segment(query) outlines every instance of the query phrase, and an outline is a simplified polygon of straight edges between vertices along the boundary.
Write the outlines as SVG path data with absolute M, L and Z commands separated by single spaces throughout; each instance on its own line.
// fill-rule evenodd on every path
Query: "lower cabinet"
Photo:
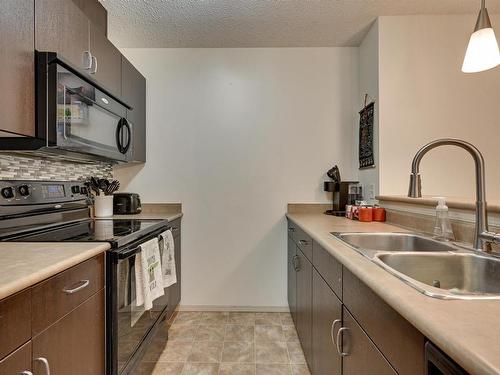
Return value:
M 297 331 L 304 353 L 307 362 L 310 368 L 312 367 L 312 292 L 312 265 L 302 252 L 301 250 L 297 249 L 296 261 L 297 265 L 296 281 L 297 285 L 296 294 L 296 325 Z
M 397 375 L 389 363 L 348 311 L 344 306 L 343 317 L 343 330 L 339 336 L 342 341 L 343 363 L 343 375 L 359 375 L 363 374 L 378 375 Z M 316 374 L 323 374 L 321 371 Z
M 297 249 L 295 244 L 289 235 L 288 242 L 287 269 L 287 282 L 288 286 L 287 290 L 288 302 L 291 315 L 294 322 L 296 323 L 296 292 L 297 284 L 296 269 Z
M 342 371 L 342 363 L 340 354 L 337 349 L 335 334 L 342 325 L 342 303 L 318 272 L 314 268 L 313 272 L 312 291 L 313 289 L 312 305 L 312 346 L 313 358 L 311 371 L 315 374 L 341 375 Z
M 174 240 L 174 249 L 176 269 L 176 273 L 177 283 L 174 284 L 167 289 L 168 297 L 167 312 L 166 319 L 170 319 L 180 302 L 181 298 L 181 219 L 176 219 L 171 224 L 171 229 L 173 234 Z
M 287 260 L 288 284 L 288 300 L 290 309 L 307 362 L 312 375 L 389 375 L 393 374 L 416 375 L 424 375 L 424 336 L 412 325 L 387 304 L 328 252 L 310 238 L 304 239 L 312 243 L 311 262 L 298 245 L 298 232 L 308 236 L 294 223 L 289 223 L 287 228 L 293 228 L 288 238 Z
M 15 374 L 28 375 L 32 368 L 32 356 L 31 341 L 25 344 L 19 348 L 2 360 L 0 362 L 0 374 Z
M 37 336 L 32 339 L 33 353 L 33 363 L 35 374 L 49 374 L 49 369 L 52 374 L 69 374 L 77 375 L 100 374 L 104 372 L 104 364 L 105 344 L 104 340 L 105 330 L 104 324 L 105 320 L 104 313 L 104 290 L 101 290 L 60 320 Z

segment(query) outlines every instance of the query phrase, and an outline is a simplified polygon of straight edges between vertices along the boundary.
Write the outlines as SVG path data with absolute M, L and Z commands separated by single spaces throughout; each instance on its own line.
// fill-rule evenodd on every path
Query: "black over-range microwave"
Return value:
M 36 133 L 35 137 L 0 137 L 0 150 L 14 151 L 45 156 L 52 156 L 77 161 L 102 160 L 118 162 L 126 162 L 132 159 L 133 139 L 132 124 L 126 119 L 127 111 L 133 108 L 90 78 L 73 68 L 54 52 L 36 52 L 36 77 L 35 81 L 36 91 Z

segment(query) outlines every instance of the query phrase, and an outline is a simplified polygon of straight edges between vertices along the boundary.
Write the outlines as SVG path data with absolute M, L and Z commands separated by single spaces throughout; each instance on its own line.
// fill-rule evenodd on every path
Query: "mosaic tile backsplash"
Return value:
M 91 164 L 82 164 L 40 157 L 29 157 L 6 154 L 0 154 L 0 179 L 5 180 L 11 179 L 18 180 L 84 180 L 90 176 L 94 176 L 102 178 L 112 178 L 112 165 L 108 163 L 102 162 Z

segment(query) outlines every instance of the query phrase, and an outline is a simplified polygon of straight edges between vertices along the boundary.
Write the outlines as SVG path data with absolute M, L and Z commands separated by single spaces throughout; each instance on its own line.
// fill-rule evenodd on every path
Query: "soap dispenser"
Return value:
M 434 231 L 434 238 L 440 241 L 454 241 L 455 237 L 452 229 L 450 220 L 449 215 L 448 207 L 446 204 L 446 199 L 443 197 L 435 197 L 438 201 L 438 205 L 436 207 L 436 217 Z

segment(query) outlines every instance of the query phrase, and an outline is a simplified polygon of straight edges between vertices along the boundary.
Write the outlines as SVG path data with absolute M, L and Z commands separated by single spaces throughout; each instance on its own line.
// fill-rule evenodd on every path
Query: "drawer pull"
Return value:
M 35 359 L 35 361 L 43 362 L 42 363 L 45 368 L 45 375 L 50 375 L 50 368 L 49 363 L 47 359 L 43 357 L 40 357 Z
M 295 228 L 291 227 L 289 227 L 288 230 L 290 232 L 295 232 Z
M 69 294 L 73 294 L 89 286 L 90 282 L 89 280 L 80 280 L 82 281 L 78 282 L 78 286 L 75 287 L 71 289 L 65 288 L 63 290 L 64 293 Z
M 299 240 L 299 244 L 305 246 L 306 246 L 310 243 L 306 240 Z
M 32 375 L 34 374 L 30 371 L 23 371 L 19 374 L 22 375 Z
M 300 271 L 300 261 L 297 255 L 296 254 L 293 258 L 293 262 L 294 268 L 296 272 Z
M 335 326 L 339 323 L 341 323 L 341 319 L 336 319 L 332 322 L 331 329 L 331 337 L 332 343 L 333 343 L 335 347 L 337 347 L 337 343 L 335 339 L 334 333 L 335 329 Z
M 348 356 L 351 353 L 345 352 L 343 352 L 340 347 L 341 338 L 343 341 L 343 332 L 349 330 L 349 328 L 345 327 L 341 327 L 337 333 L 336 338 L 336 347 L 338 354 L 342 357 Z

